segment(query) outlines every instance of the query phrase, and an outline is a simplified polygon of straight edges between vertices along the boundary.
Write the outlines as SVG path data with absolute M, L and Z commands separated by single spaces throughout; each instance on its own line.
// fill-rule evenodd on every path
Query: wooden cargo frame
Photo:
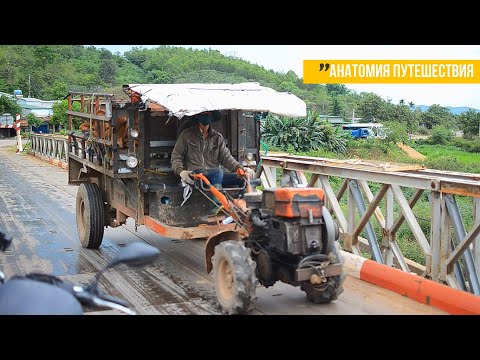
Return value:
M 164 223 L 162 216 L 153 216 L 149 212 L 152 208 L 152 193 L 162 193 L 161 187 L 149 182 L 151 173 L 158 173 L 151 166 L 150 154 L 158 149 L 168 153 L 174 146 L 176 139 L 152 139 L 156 124 L 153 118 L 169 118 L 165 122 L 172 121 L 163 107 L 152 102 L 146 106 L 132 97 L 130 101 L 114 100 L 112 94 L 72 92 L 67 96 L 68 106 L 67 112 L 69 127 L 68 139 L 69 183 L 78 185 L 82 182 L 96 183 L 102 191 L 106 205 L 107 225 L 114 227 L 125 223 L 127 217 L 134 219 L 137 225 L 145 225 L 162 236 L 180 239 L 195 239 L 209 237 L 224 231 L 238 231 L 245 234 L 245 231 L 235 224 L 222 225 L 218 222 L 224 217 L 211 217 L 205 222 L 192 227 L 185 223 L 178 225 Z M 250 151 L 259 162 L 260 134 L 260 123 L 241 111 L 229 110 L 223 112 L 225 116 L 221 130 L 233 156 L 237 159 L 242 158 Z M 106 121 L 112 129 L 112 138 L 92 138 L 91 135 L 72 131 L 72 120 L 75 116 L 93 124 L 94 119 L 97 126 L 97 134 L 101 134 L 100 129 Z M 138 146 L 135 146 L 135 139 L 128 137 L 128 149 L 119 149 L 117 145 L 117 132 L 115 126 L 115 119 L 122 116 L 128 116 L 127 127 L 128 134 L 136 123 L 139 131 Z M 120 155 L 135 156 L 138 160 L 138 166 L 130 173 L 119 173 L 119 169 L 126 168 L 125 161 L 120 159 Z M 112 159 L 108 162 L 100 156 L 88 156 L 88 148 L 93 144 L 112 154 Z M 166 177 L 179 184 L 178 176 L 169 170 Z M 74 102 L 80 103 L 80 111 L 72 111 Z M 247 129 L 253 137 L 255 146 L 252 146 L 252 139 L 248 139 Z M 191 217 L 188 206 L 181 210 Z M 105 110 L 105 115 L 95 114 L 100 109 Z M 254 127 L 246 121 L 252 121 Z

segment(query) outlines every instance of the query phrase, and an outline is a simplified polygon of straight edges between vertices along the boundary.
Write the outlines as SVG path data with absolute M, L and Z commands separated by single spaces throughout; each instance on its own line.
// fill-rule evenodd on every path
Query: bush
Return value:
M 67 129 L 61 129 L 57 132 L 56 133 L 56 134 L 61 135 L 67 135 Z
M 431 131 L 427 128 L 423 126 L 420 126 L 417 131 L 418 134 L 421 135 L 431 135 Z
M 394 122 L 384 122 L 385 131 L 386 137 L 381 141 L 386 144 L 390 144 L 400 142 L 406 142 L 408 139 L 408 133 L 405 124 Z
M 461 171 L 459 172 L 465 171 L 465 164 L 459 162 L 457 158 L 451 155 L 446 155 L 440 158 L 430 159 L 429 157 L 425 162 L 426 167 L 431 169 L 451 171 Z
M 452 139 L 453 135 L 451 131 L 445 127 L 441 126 L 435 126 L 432 128 L 431 143 L 437 145 L 446 145 Z
M 21 130 L 21 134 L 20 134 L 22 138 L 27 139 L 29 139 L 30 138 L 32 133 L 27 131 L 23 132 Z
M 459 138 L 455 137 L 451 140 L 450 144 L 466 151 L 473 152 L 480 152 L 480 138 L 475 138 L 471 140 L 470 140 L 463 138 Z

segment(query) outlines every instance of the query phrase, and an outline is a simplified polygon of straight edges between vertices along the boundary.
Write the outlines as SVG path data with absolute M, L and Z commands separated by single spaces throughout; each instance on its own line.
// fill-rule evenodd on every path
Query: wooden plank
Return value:
M 107 116 L 102 116 L 94 114 L 85 113 L 74 111 L 68 110 L 66 111 L 67 115 L 69 115 L 74 116 L 86 119 L 90 119 L 91 118 L 97 120 L 104 121 L 108 121 L 108 122 L 112 119 L 105 117 Z
M 340 160 L 336 159 L 322 158 L 304 156 L 290 155 L 283 153 L 278 154 L 276 153 L 269 153 L 269 156 L 275 156 L 303 160 L 310 160 L 315 162 L 316 164 L 321 163 L 326 166 L 345 167 L 348 165 L 348 168 L 359 169 L 359 170 L 363 169 L 378 170 L 387 172 L 410 171 L 425 170 L 425 166 L 414 164 L 393 163 L 389 163 L 373 160 L 351 159 Z
M 415 164 L 405 164 L 391 163 L 387 163 L 371 160 L 366 161 L 362 160 L 346 160 L 343 164 L 353 165 L 353 166 L 362 168 L 362 167 L 379 169 L 383 171 L 391 172 L 408 171 L 420 170 L 426 167 L 421 165 Z

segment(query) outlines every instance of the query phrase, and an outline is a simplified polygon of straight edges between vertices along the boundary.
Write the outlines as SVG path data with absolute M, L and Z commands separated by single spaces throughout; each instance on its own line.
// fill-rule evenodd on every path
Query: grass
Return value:
M 474 153 L 465 151 L 453 146 L 431 145 L 414 145 L 413 147 L 418 151 L 427 157 L 427 160 L 423 163 L 429 168 L 441 170 L 476 173 L 480 174 L 480 153 Z

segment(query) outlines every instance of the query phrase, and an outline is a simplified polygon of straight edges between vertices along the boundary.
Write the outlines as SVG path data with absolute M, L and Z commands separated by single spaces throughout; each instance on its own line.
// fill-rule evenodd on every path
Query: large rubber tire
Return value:
M 313 285 L 308 282 L 303 282 L 300 289 L 306 293 L 307 300 L 311 302 L 316 304 L 327 303 L 331 302 L 337 299 L 340 294 L 344 291 L 343 287 L 343 283 L 345 279 L 345 273 L 342 273 L 341 275 L 330 277 L 326 283 L 319 285 Z M 339 263 L 343 264 L 344 260 L 339 250 L 339 246 L 338 242 L 335 242 L 335 245 L 332 251 L 335 256 L 335 261 L 332 261 L 332 263 Z
M 224 241 L 217 245 L 212 259 L 213 271 L 213 277 L 217 299 L 224 313 L 229 314 L 243 314 L 252 310 L 257 299 L 255 294 L 258 281 L 255 275 L 256 264 L 252 259 L 250 254 L 251 250 L 247 248 L 239 241 Z
M 83 183 L 79 185 L 76 200 L 76 221 L 79 238 L 83 247 L 93 249 L 99 248 L 103 240 L 105 221 L 105 208 L 102 194 L 99 188 L 96 184 L 88 183 Z

